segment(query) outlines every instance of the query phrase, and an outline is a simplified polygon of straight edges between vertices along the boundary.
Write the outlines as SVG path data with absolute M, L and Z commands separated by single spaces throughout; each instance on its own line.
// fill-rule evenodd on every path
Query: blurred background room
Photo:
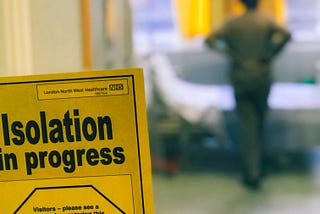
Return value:
M 37 0 L 0 0 L 0 75 L 5 76 L 139 67 L 144 68 L 146 97 L 152 165 L 155 214 L 197 214 L 228 213 L 233 214 L 320 213 L 320 12 L 320 0 L 262 0 L 259 9 L 287 28 L 292 33 L 292 39 L 272 64 L 274 82 L 269 99 L 270 111 L 268 115 L 265 140 L 268 165 L 268 173 L 261 189 L 254 191 L 246 189 L 240 182 L 241 165 L 240 156 L 241 144 L 238 122 L 234 112 L 235 103 L 228 77 L 229 60 L 223 54 L 208 49 L 204 44 L 204 39 L 214 30 L 231 17 L 238 16 L 244 13 L 244 9 L 238 0 Z

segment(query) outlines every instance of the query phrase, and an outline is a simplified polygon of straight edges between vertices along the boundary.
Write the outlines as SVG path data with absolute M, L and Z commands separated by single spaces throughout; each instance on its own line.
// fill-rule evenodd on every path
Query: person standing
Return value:
M 270 17 L 266 16 L 257 10 L 259 0 L 240 0 L 246 8 L 246 12 L 241 16 L 233 18 L 222 25 L 218 30 L 213 32 L 206 38 L 205 43 L 209 48 L 222 51 L 230 57 L 231 62 L 230 81 L 234 90 L 234 95 L 236 102 L 236 110 L 239 121 L 243 142 L 242 160 L 243 170 L 243 184 L 250 188 L 256 189 L 260 187 L 263 170 L 262 164 L 263 150 L 263 133 L 265 120 L 268 109 L 268 96 L 272 82 L 271 65 L 272 61 L 278 53 L 282 50 L 286 43 L 290 40 L 291 36 L 290 32 L 283 27 L 275 23 Z

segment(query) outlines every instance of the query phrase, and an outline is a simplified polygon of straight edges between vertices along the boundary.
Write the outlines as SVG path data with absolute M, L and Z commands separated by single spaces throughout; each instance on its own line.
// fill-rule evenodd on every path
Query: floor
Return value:
M 262 188 L 258 191 L 248 190 L 242 186 L 236 174 L 229 173 L 197 171 L 198 172 L 179 172 L 177 175 L 170 177 L 160 173 L 154 173 L 153 178 L 153 185 L 155 214 L 211 214 L 215 213 L 220 214 L 297 214 L 303 213 L 308 214 L 313 214 L 320 213 L 320 177 L 317 173 L 289 172 L 276 173 L 267 177 L 264 181 Z

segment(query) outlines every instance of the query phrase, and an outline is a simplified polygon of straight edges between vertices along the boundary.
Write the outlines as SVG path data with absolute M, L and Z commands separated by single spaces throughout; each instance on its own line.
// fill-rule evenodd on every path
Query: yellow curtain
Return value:
M 191 37 L 199 35 L 206 35 L 210 32 L 211 28 L 211 0 L 174 0 L 174 5 L 176 9 L 177 13 L 177 22 L 181 32 L 184 37 Z
M 285 20 L 286 14 L 286 0 L 261 0 L 259 7 L 259 11 L 260 10 L 276 19 L 277 21 L 281 23 L 285 23 L 286 19 Z M 238 15 L 242 14 L 245 10 L 245 9 L 239 0 L 228 0 L 226 12 L 227 15 Z
M 176 8 L 177 16 L 177 21 L 179 29 L 183 37 L 187 38 L 191 38 L 198 35 L 205 36 L 209 34 L 211 30 L 215 28 L 222 22 L 227 18 L 231 16 L 236 16 L 242 14 L 245 10 L 244 6 L 241 4 L 240 0 L 174 0 L 174 7 Z M 279 22 L 284 24 L 286 15 L 285 12 L 286 4 L 286 0 L 261 0 L 259 7 L 260 10 L 268 14 L 273 17 Z
M 261 2 L 260 9 L 265 12 L 272 16 L 279 22 L 284 24 L 286 20 L 286 0 L 262 0 Z

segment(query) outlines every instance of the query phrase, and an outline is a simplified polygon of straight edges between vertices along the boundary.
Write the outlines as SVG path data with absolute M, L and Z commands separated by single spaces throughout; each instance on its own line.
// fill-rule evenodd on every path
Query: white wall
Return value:
M 31 39 L 30 17 L 29 0 L 19 1 L 21 0 L 0 0 L 0 4 L 1 35 L 0 42 L 2 46 L 2 50 L 0 51 L 4 54 L 0 55 L 3 64 L 1 74 L 4 75 L 20 75 L 33 73 L 33 67 Z
M 5 59 L 4 38 L 4 34 L 2 33 L 0 33 L 0 75 L 2 76 L 6 74 L 6 68 Z M 3 16 L 0 16 L 0 32 L 4 32 L 4 21 Z M 1 3 L 0 6 L 0 11 L 3 11 L 3 7 Z
M 82 28 L 81 11 L 81 1 L 79 0 L 19 0 L 0 0 L 0 75 L 20 75 L 72 71 L 83 70 Z
M 0 76 L 7 75 L 20 75 L 65 72 L 80 71 L 84 69 L 83 60 L 82 1 L 80 0 L 0 0 Z M 119 67 L 127 67 L 131 65 L 132 57 L 131 12 L 129 6 L 128 0 L 91 0 L 91 1 L 92 58 L 93 64 L 91 69 L 105 69 Z M 112 2 L 112 9 L 115 14 L 115 27 L 112 38 L 111 33 L 106 31 L 105 24 L 105 7 L 107 2 Z
M 91 27 L 92 35 L 91 39 L 92 47 L 93 69 L 106 69 L 107 67 L 107 55 L 108 51 L 107 48 L 108 48 L 107 44 L 105 28 L 105 4 L 106 4 L 105 0 L 92 0 L 90 1 L 91 7 Z
M 83 69 L 82 32 L 81 9 L 81 0 L 31 0 L 31 17 L 32 37 L 33 49 L 34 69 L 35 73 L 46 73 L 72 71 L 78 71 Z
M 129 0 L 105 0 L 107 10 L 106 13 L 107 17 L 107 21 L 112 20 L 106 30 L 105 34 L 108 40 L 107 45 L 107 57 L 106 55 L 107 63 L 107 68 L 121 68 L 132 67 L 133 63 L 133 59 L 132 40 L 132 12 L 131 5 Z M 107 13 L 111 13 L 111 15 Z

